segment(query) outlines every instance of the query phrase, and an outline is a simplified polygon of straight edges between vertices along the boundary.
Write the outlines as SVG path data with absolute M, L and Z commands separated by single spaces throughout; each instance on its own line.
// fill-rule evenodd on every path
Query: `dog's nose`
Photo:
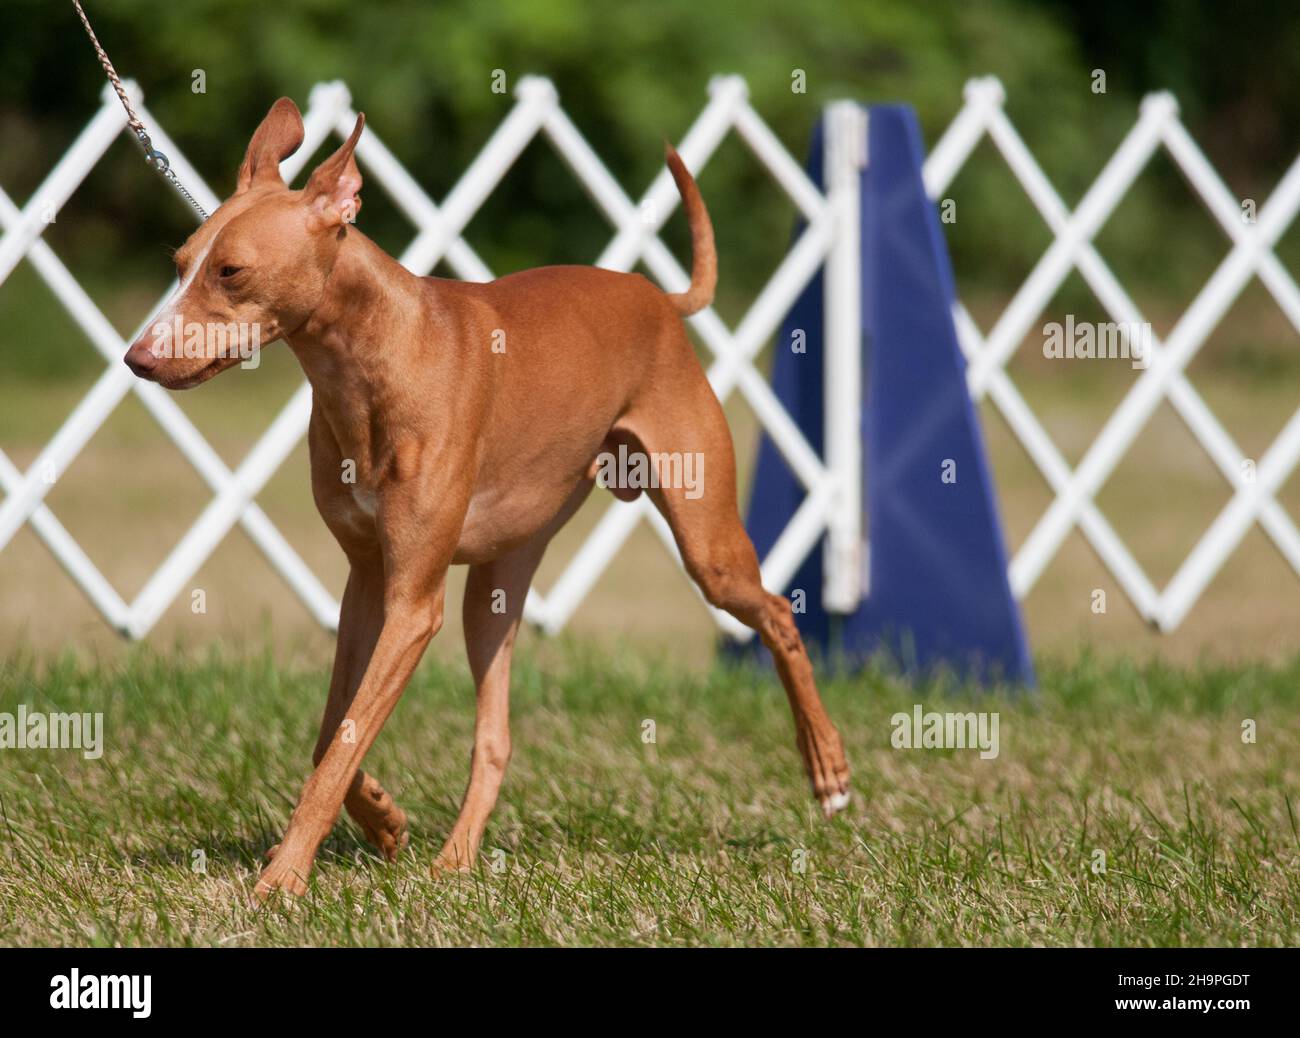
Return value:
M 124 361 L 134 374 L 143 378 L 147 378 L 157 365 L 159 359 L 147 348 L 133 347 L 125 354 Z

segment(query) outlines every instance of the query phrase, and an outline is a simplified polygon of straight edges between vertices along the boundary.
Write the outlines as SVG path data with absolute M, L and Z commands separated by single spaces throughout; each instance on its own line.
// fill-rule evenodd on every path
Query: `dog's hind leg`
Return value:
M 812 668 L 787 599 L 767 592 L 762 586 L 757 555 L 732 505 L 729 510 L 714 509 L 670 491 L 655 496 L 672 528 L 687 569 L 709 603 L 728 612 L 755 631 L 771 653 L 793 713 L 798 748 L 815 795 L 828 818 L 848 804 L 849 771 L 839 734 L 827 715 L 816 686 Z
M 687 570 L 710 604 L 726 611 L 757 632 L 773 657 L 793 713 L 797 745 L 817 799 L 828 818 L 848 804 L 849 771 L 839 734 L 822 705 L 808 656 L 786 599 L 763 589 L 757 555 L 740 519 L 737 507 L 734 452 L 722 409 L 697 364 L 692 362 L 663 380 L 618 424 L 637 438 L 659 476 L 660 487 L 649 491 L 652 501 L 668 521 Z M 692 485 L 682 485 L 686 473 L 693 475 Z
M 469 783 L 453 829 L 432 868 L 435 873 L 469 870 L 475 861 L 489 816 L 495 805 L 511 753 L 509 725 L 509 685 L 513 649 L 528 590 L 551 537 L 575 512 L 588 495 L 593 483 L 585 480 L 577 486 L 559 514 L 543 530 L 502 558 L 470 566 L 464 597 L 463 623 L 468 661 L 476 684 L 476 722 Z

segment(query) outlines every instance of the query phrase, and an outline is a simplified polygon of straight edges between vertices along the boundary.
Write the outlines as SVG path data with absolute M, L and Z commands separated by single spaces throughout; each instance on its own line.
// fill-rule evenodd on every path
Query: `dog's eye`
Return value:
M 220 268 L 219 274 L 220 278 L 225 279 L 230 278 L 237 274 L 244 268 L 241 267 L 228 265 Z

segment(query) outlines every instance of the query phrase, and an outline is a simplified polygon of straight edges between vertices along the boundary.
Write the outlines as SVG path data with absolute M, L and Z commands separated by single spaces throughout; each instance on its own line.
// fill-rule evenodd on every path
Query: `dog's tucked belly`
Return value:
M 618 395 L 612 401 L 598 392 L 573 390 L 564 401 L 549 400 L 545 406 L 537 406 L 544 394 L 534 385 L 532 405 L 545 417 L 523 422 L 517 416 L 525 410 L 523 400 L 494 415 L 489 424 L 496 429 L 513 427 L 482 457 L 453 561 L 458 564 L 472 564 L 497 559 L 540 533 L 555 520 L 586 475 L 617 417 Z M 542 427 L 548 430 L 547 436 L 538 435 Z
M 500 557 L 531 538 L 551 522 L 571 495 L 578 480 L 564 481 L 558 479 L 531 486 L 489 487 L 475 493 L 470 503 L 453 560 L 455 564 L 472 564 L 489 561 Z

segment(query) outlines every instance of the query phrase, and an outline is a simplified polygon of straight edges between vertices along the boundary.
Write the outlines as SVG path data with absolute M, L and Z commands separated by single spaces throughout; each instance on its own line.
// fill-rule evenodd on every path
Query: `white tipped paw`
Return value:
M 850 795 L 847 790 L 842 792 L 838 792 L 822 798 L 821 802 L 825 816 L 829 819 L 837 813 L 847 807 L 850 801 Z

